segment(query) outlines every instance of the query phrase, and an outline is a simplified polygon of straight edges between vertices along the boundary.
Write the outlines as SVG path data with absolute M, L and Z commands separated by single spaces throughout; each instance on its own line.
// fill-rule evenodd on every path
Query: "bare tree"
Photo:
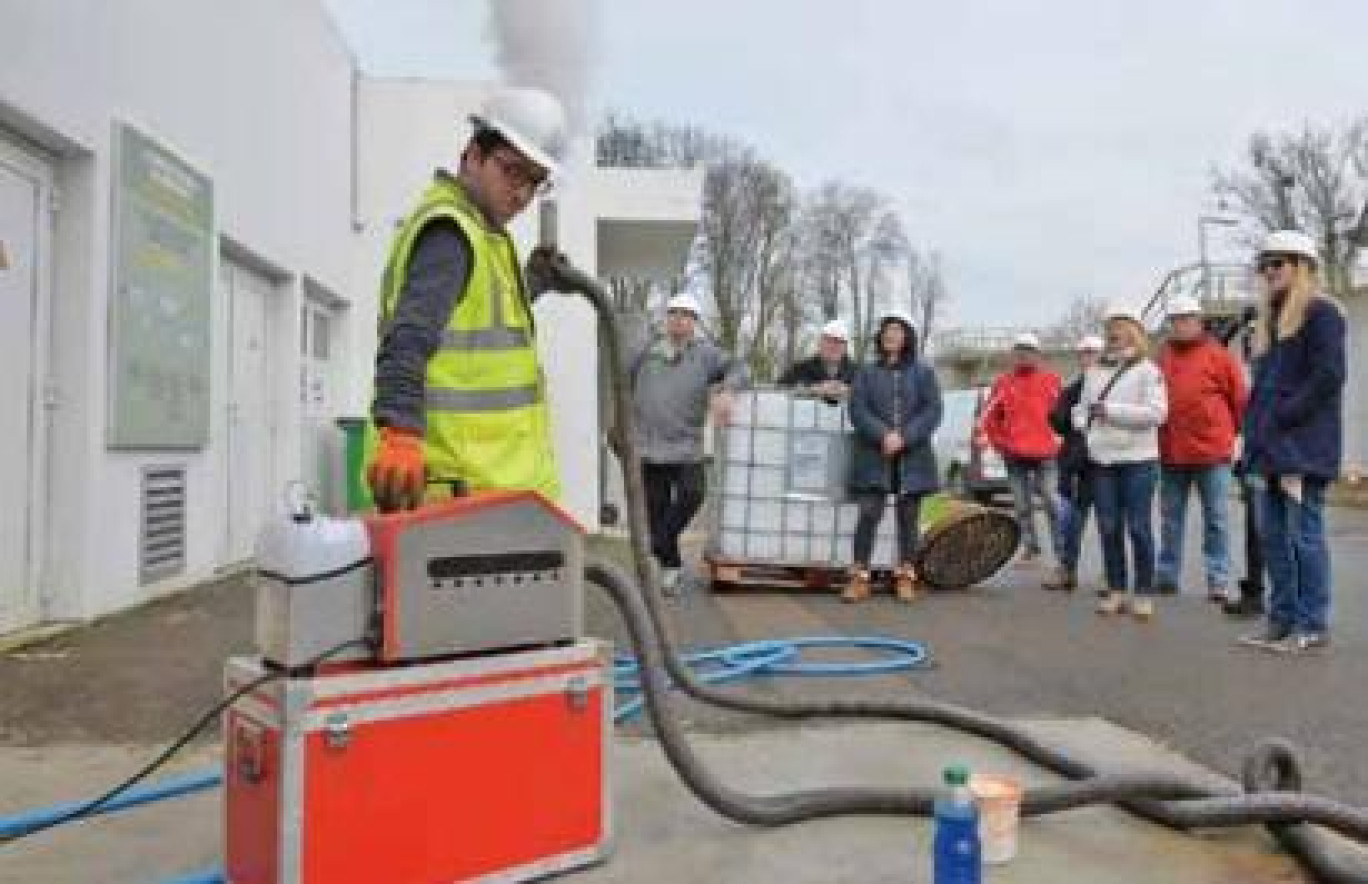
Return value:
M 1322 255 L 1323 279 L 1328 290 L 1343 297 L 1352 288 L 1352 272 L 1368 231 L 1368 115 L 1342 127 L 1322 127 L 1307 123 L 1299 132 L 1257 132 L 1249 138 L 1246 166 L 1213 172 L 1214 193 L 1254 228 L 1254 240 L 1264 232 L 1281 228 L 1301 229 L 1316 238 Z
M 813 251 L 813 263 L 821 283 L 820 293 L 824 317 L 835 318 L 842 302 L 848 303 L 853 320 L 854 348 L 857 360 L 863 358 L 881 282 L 879 278 L 887 262 L 906 242 L 896 216 L 885 208 L 888 200 L 876 191 L 828 181 L 815 194 L 808 207 L 808 242 Z M 870 287 L 871 280 L 875 281 L 874 292 Z
M 649 168 L 694 167 L 704 165 L 727 152 L 735 143 L 726 137 L 711 133 L 697 126 L 675 125 L 658 122 L 644 123 L 617 112 L 608 112 L 596 135 L 596 161 L 599 166 Z
M 801 198 L 787 175 L 741 142 L 694 127 L 642 123 L 620 114 L 609 114 L 600 130 L 595 148 L 599 164 L 634 167 L 705 166 L 703 209 L 698 238 L 683 284 L 711 297 L 713 329 L 720 345 L 745 358 L 758 378 L 769 379 L 781 364 L 791 363 L 815 336 L 816 325 L 844 314 L 852 319 L 855 356 L 862 359 L 876 314 L 885 306 L 902 300 L 899 267 L 916 255 L 899 219 L 884 194 L 832 181 Z M 910 276 L 908 298 L 927 328 L 935 321 L 946 296 L 938 265 L 935 261 L 919 268 L 914 292 Z M 651 303 L 659 287 L 645 280 L 613 280 L 613 290 L 619 309 L 641 311 Z
M 951 297 L 944 281 L 940 254 L 934 250 L 925 257 L 910 247 L 906 255 L 907 285 L 907 297 L 910 311 L 923 342 L 930 342 Z
M 771 303 L 765 287 L 772 280 L 779 264 L 783 262 L 790 238 L 795 199 L 793 187 L 787 175 L 742 146 L 736 145 L 722 158 L 709 166 L 704 185 L 703 215 L 700 227 L 700 269 L 716 310 L 718 336 L 723 347 L 745 355 L 739 348 L 747 322 L 753 334 L 756 322 L 763 325 L 769 318 L 753 312 Z
M 1083 296 L 1077 296 L 1071 303 L 1060 320 L 1041 331 L 1042 342 L 1048 346 L 1057 347 L 1072 347 L 1084 335 L 1100 333 L 1109 310 L 1109 302 L 1102 298 Z

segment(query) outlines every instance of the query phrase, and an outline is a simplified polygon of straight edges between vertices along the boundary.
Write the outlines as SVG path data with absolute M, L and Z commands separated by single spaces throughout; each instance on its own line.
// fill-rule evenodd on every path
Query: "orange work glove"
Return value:
M 377 508 L 383 513 L 416 509 L 425 495 L 425 469 L 421 436 L 413 430 L 394 427 L 382 427 L 379 431 L 379 441 L 367 470 L 367 481 Z

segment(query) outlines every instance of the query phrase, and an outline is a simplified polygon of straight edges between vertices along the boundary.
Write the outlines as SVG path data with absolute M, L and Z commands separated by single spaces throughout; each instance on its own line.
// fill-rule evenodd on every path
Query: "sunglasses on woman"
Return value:
M 1283 267 L 1292 263 L 1293 259 L 1279 256 L 1258 259 L 1257 268 L 1260 273 L 1266 273 L 1273 270 L 1278 270 Z

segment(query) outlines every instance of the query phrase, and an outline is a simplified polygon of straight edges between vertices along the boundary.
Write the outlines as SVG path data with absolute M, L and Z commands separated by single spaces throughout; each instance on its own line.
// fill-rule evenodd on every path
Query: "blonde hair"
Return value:
M 1142 324 L 1133 318 L 1124 316 L 1118 316 L 1107 320 L 1106 325 L 1109 331 L 1111 326 L 1117 325 L 1124 329 L 1129 339 L 1129 346 L 1136 358 L 1145 358 L 1149 356 L 1151 349 L 1151 344 L 1149 336 Z
M 1304 323 L 1309 305 L 1317 296 L 1318 280 L 1315 266 L 1304 260 L 1297 260 L 1293 266 L 1293 277 L 1287 293 L 1282 301 L 1277 319 L 1276 340 L 1286 340 L 1298 333 Z M 1271 287 L 1265 282 L 1265 293 L 1259 304 L 1255 321 L 1252 352 L 1256 356 L 1263 356 L 1270 348 L 1274 337 L 1271 333 L 1274 299 Z

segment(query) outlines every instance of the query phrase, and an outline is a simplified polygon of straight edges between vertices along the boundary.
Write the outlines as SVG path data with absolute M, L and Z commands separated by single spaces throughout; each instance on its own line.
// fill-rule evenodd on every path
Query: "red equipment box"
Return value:
M 612 732 L 611 653 L 603 642 L 583 640 L 572 645 L 408 666 L 357 670 L 270 681 L 235 702 L 225 718 L 226 880 L 231 884 L 430 884 L 471 880 L 516 883 L 602 861 L 610 850 L 611 824 L 607 755 Z M 225 677 L 230 691 L 246 684 L 264 672 L 258 659 L 234 658 Z

